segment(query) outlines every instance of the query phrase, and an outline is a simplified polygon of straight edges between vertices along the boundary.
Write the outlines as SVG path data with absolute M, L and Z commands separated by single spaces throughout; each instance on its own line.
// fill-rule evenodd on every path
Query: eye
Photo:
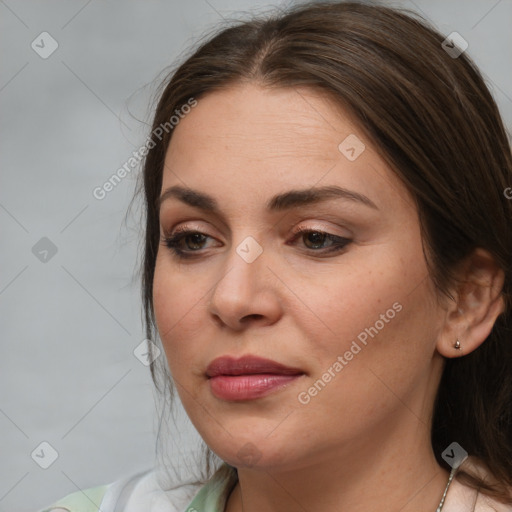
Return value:
M 294 236 L 291 241 L 295 241 L 301 237 L 306 247 L 314 252 L 328 253 L 339 252 L 347 246 L 352 241 L 349 239 L 344 237 L 340 237 L 327 232 L 316 229 L 309 229 L 304 226 L 294 230 Z M 327 247 L 322 247 L 326 241 L 326 240 L 332 243 Z M 316 250 L 320 247 L 321 250 Z
M 193 230 L 186 227 L 181 227 L 176 229 L 173 233 L 163 238 L 162 241 L 178 258 L 186 258 L 195 257 L 187 253 L 193 252 L 197 252 L 203 247 L 197 247 L 202 245 L 206 238 L 212 238 L 196 230 Z M 190 239 L 191 241 L 191 245 L 196 248 L 190 249 L 190 245 L 186 242 Z M 188 248 L 186 246 L 185 251 L 182 246 L 182 242 L 183 240 Z
M 181 227 L 171 234 L 162 238 L 163 244 L 167 247 L 180 259 L 197 257 L 201 254 L 192 254 L 198 253 L 204 248 L 204 244 L 207 239 L 212 237 L 199 231 Z M 301 237 L 307 250 L 321 254 L 341 252 L 352 240 L 334 235 L 330 233 L 315 229 L 310 229 L 301 227 L 293 231 L 293 236 L 291 242 L 295 242 Z M 331 244 L 326 247 L 324 245 L 327 240 Z

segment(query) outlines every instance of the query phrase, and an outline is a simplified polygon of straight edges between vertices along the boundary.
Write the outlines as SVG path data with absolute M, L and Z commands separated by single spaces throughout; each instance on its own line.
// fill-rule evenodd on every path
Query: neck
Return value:
M 435 512 L 447 484 L 449 473 L 438 465 L 431 448 L 430 430 L 407 410 L 403 416 L 409 416 L 409 421 L 405 422 L 403 417 L 388 429 L 386 433 L 381 430 L 378 435 L 372 436 L 365 435 L 334 451 L 331 446 L 325 453 L 318 452 L 308 464 L 275 467 L 238 468 L 239 481 L 229 496 L 225 512 L 281 512 L 285 510 L 321 510 L 325 512 L 338 512 L 343 509 L 358 512 L 377 510 L 384 512 Z

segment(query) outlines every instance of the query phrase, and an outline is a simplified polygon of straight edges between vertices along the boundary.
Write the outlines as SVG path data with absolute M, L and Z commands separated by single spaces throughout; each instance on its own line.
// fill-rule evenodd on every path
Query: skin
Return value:
M 269 89 L 250 82 L 205 95 L 175 129 L 166 156 L 162 191 L 176 184 L 211 194 L 220 204 L 221 216 L 189 206 L 173 197 L 162 202 L 160 213 L 161 236 L 186 226 L 207 235 L 207 239 L 181 241 L 181 248 L 197 256 L 181 261 L 162 241 L 157 254 L 153 297 L 157 324 L 173 378 L 186 412 L 204 440 L 219 457 L 238 468 L 239 480 L 227 502 L 227 512 L 275 512 L 287 510 L 357 511 L 435 511 L 446 485 L 448 473 L 437 464 L 430 443 L 430 417 L 445 358 L 472 352 L 485 339 L 503 306 L 499 295 L 504 277 L 483 250 L 463 268 L 465 278 L 478 269 L 478 280 L 454 290 L 455 302 L 440 298 L 429 277 L 422 250 L 419 221 L 413 199 L 348 114 L 316 91 L 304 89 Z M 227 354 L 237 357 L 250 353 L 302 369 L 305 375 L 264 398 L 242 402 L 223 401 L 212 394 L 205 371 L 212 359 Z M 265 204 L 271 196 L 291 189 L 316 187 L 335 184 L 366 195 L 379 209 L 339 198 L 283 212 L 266 213 Z M 298 394 L 309 389 L 349 348 L 360 333 L 371 326 L 397 302 L 403 307 L 307 404 L 299 403 Z M 330 243 L 304 234 L 293 241 L 292 229 L 301 226 L 353 240 L 338 253 L 324 253 Z M 351 133 L 365 143 L 365 149 L 355 161 L 348 160 L 337 147 Z M 250 235 L 264 251 L 249 264 L 235 250 Z M 257 454 L 252 461 L 240 458 L 239 451 L 250 442 Z M 452 348 L 457 338 L 463 343 L 461 352 Z

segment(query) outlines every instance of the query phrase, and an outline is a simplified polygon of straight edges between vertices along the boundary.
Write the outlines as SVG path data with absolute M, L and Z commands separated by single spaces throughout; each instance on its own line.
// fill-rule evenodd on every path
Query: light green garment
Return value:
M 107 490 L 108 485 L 102 485 L 73 493 L 59 500 L 49 507 L 40 512 L 51 512 L 55 509 L 63 509 L 72 512 L 98 512 L 102 500 Z
M 237 472 L 235 468 L 224 462 L 212 477 L 200 490 L 186 509 L 186 512 L 224 512 L 228 496 L 238 480 Z
M 188 512 L 224 512 L 227 499 L 231 491 L 238 480 L 237 472 L 235 468 L 224 462 L 207 483 L 203 485 L 185 510 Z M 119 504 L 110 502 L 111 504 L 107 510 L 102 502 L 110 486 L 108 485 L 102 485 L 73 493 L 57 501 L 49 507 L 38 512 L 61 512 L 65 511 L 70 512 L 99 512 L 101 506 L 101 512 L 115 512 L 109 508 L 118 510 Z M 142 512 L 150 512 L 149 507 Z M 148 495 L 148 501 L 152 498 Z

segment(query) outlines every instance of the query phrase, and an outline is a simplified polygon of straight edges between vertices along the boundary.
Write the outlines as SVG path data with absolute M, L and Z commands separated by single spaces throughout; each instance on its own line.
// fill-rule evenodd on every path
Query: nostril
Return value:
M 247 315 L 241 319 L 241 322 L 245 322 L 252 319 L 258 320 L 264 317 L 260 314 L 250 314 L 252 315 Z

